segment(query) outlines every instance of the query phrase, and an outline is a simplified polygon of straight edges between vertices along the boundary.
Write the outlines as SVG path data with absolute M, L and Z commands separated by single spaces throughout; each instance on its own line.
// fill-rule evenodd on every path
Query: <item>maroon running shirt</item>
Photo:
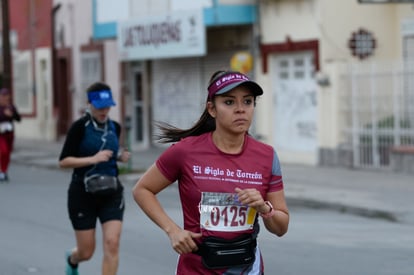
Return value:
M 265 199 L 267 193 L 283 190 L 283 184 L 279 160 L 273 148 L 246 135 L 245 141 L 241 154 L 227 154 L 220 151 L 214 144 L 212 140 L 212 132 L 196 136 L 188 137 L 169 147 L 157 160 L 156 165 L 163 175 L 172 182 L 178 181 L 179 190 L 184 220 L 184 229 L 194 232 L 202 232 L 203 236 L 214 236 L 229 239 L 248 233 L 257 233 L 258 227 L 257 215 L 255 210 L 239 203 L 235 191 L 236 186 L 242 189 L 256 188 Z M 208 270 L 202 265 L 200 256 L 190 253 L 179 256 L 176 275 L 199 274 L 224 274 L 228 270 Z M 261 274 L 263 270 L 263 265 L 259 249 L 256 249 L 256 262 L 245 270 L 238 268 L 231 268 L 232 274 Z

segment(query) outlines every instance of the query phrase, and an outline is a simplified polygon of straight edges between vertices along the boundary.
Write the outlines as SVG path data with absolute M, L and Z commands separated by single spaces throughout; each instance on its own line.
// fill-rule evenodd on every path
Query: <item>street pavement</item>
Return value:
M 281 159 L 282 172 L 285 186 L 285 193 L 289 207 L 302 207 L 326 209 L 396 222 L 414 224 L 414 175 L 381 170 L 362 170 L 346 168 L 297 165 L 284 163 Z M 58 142 L 17 138 L 12 156 L 12 162 L 33 166 L 54 169 L 58 169 L 58 159 L 63 142 Z M 126 168 L 131 168 L 131 172 L 123 174 L 121 180 L 125 182 L 134 183 L 140 176 L 156 159 L 166 147 L 154 147 L 141 151 L 133 151 L 130 164 L 121 164 Z

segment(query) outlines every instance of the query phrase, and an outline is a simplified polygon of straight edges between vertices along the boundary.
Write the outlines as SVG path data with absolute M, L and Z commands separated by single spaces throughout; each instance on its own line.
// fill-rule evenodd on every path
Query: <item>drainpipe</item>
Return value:
M 33 1 L 29 0 L 29 30 L 31 58 L 32 76 L 32 87 L 33 99 L 32 101 L 33 109 L 32 113 L 27 116 L 33 117 L 37 117 L 37 101 L 36 82 L 37 84 L 36 77 L 36 52 L 37 46 L 36 27 L 36 3 Z
M 51 30 L 52 50 L 52 102 L 53 118 L 57 117 L 58 100 L 57 81 L 58 72 L 57 74 L 58 67 L 57 65 L 56 42 L 55 36 L 56 24 L 56 15 L 61 6 L 60 2 L 59 4 L 58 4 L 52 8 L 51 16 L 52 22 Z M 58 139 L 59 135 L 58 136 L 58 131 L 56 128 L 56 134 L 55 139 Z M 57 129 L 57 124 L 56 127 Z
M 3 50 L 3 81 L 2 86 L 9 89 L 13 97 L 12 80 L 11 54 L 10 49 L 10 41 L 9 30 L 10 26 L 9 21 L 9 9 L 8 0 L 1 0 L 2 14 L 2 23 L 3 27 L 2 34 L 3 46 L 2 44 Z
M 51 34 L 52 60 L 51 64 L 52 70 L 52 92 L 53 112 L 55 117 L 56 115 L 56 109 L 58 105 L 57 98 L 58 100 L 57 91 L 57 58 L 55 37 L 56 15 L 58 11 L 61 7 L 61 4 L 59 3 L 52 8 L 51 15 Z

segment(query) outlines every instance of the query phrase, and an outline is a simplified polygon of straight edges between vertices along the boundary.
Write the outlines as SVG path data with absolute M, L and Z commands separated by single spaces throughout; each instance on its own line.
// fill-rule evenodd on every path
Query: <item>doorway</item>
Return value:
M 144 71 L 142 66 L 134 66 L 131 71 L 132 102 L 132 124 L 130 136 L 132 143 L 133 149 L 137 150 L 144 149 L 148 148 L 150 144 L 149 139 L 150 134 L 149 131 L 149 98 L 145 75 Z
M 296 53 L 286 54 L 274 56 L 271 60 L 271 65 L 273 88 L 273 107 L 274 105 L 273 119 L 274 123 L 273 128 L 274 143 L 279 152 L 283 154 L 282 159 L 291 162 L 303 162 L 311 164 L 316 163 L 317 139 L 317 101 L 316 84 L 314 78 L 315 67 L 313 61 L 314 57 L 312 52 L 298 52 Z
M 71 64 L 70 53 L 70 49 L 62 49 L 58 50 L 56 74 L 56 89 L 54 92 L 55 104 L 55 108 L 57 116 L 57 137 L 59 138 L 65 136 L 72 122 L 72 99 L 71 92 L 69 88 L 70 82 L 71 81 L 70 76 Z

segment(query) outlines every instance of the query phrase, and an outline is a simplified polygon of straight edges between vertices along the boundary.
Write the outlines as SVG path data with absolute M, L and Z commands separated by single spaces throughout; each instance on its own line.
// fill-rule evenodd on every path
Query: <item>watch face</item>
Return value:
M 273 210 L 273 206 L 269 201 L 265 201 L 265 204 L 269 206 L 270 208 L 269 213 Z
M 259 213 L 259 215 L 263 218 L 268 218 L 272 217 L 275 213 L 274 209 L 272 205 L 269 201 L 265 201 L 265 204 L 269 206 L 270 208 L 270 210 L 266 213 Z

